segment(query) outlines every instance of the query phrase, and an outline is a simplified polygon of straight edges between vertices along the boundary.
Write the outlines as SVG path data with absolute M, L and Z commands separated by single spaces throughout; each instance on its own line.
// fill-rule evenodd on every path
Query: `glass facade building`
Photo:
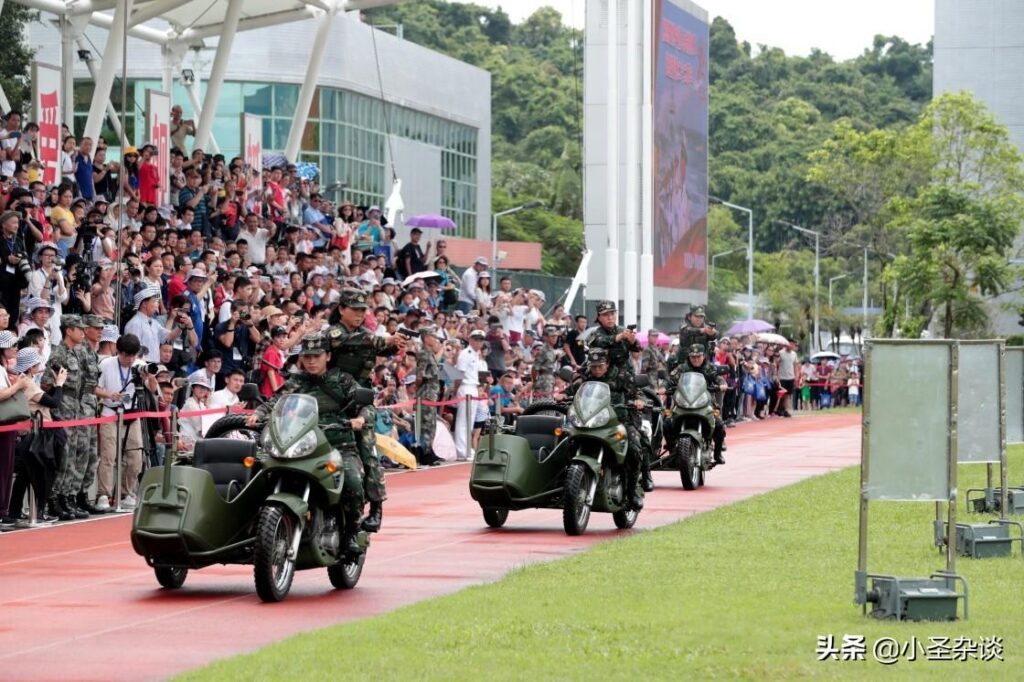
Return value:
M 318 87 L 302 138 L 299 160 L 317 164 L 321 171 L 320 182 L 323 187 L 338 181 L 347 184 L 342 196 L 358 204 L 383 205 L 391 187 L 387 133 L 436 147 L 440 150 L 441 211 L 459 226 L 457 236 L 475 237 L 478 210 L 477 201 L 478 129 L 410 108 L 389 103 L 385 106 L 380 99 L 340 88 Z M 282 152 L 286 144 L 300 89 L 297 84 L 224 81 L 212 134 L 227 159 L 240 154 L 240 114 L 247 113 L 263 117 L 263 146 L 266 151 Z M 145 91 L 161 88 L 159 80 L 138 79 L 128 82 L 127 140 L 144 143 L 135 132 L 144 130 Z M 91 82 L 77 82 L 75 88 L 75 132 L 80 135 L 84 128 L 93 87 Z M 188 93 L 180 83 L 175 83 L 172 102 L 182 103 L 187 115 L 190 110 Z M 103 134 L 113 148 L 118 145 L 117 137 L 105 120 Z M 115 107 L 122 111 L 119 84 L 115 84 L 111 98 Z M 197 83 L 196 93 L 202 103 L 203 87 Z

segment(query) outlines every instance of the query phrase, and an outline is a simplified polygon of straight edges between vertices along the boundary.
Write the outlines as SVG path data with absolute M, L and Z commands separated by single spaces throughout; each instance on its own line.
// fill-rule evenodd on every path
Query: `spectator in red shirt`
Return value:
M 160 192 L 159 173 L 156 157 L 157 151 L 154 145 L 148 144 L 141 149 L 141 160 L 138 171 L 139 183 L 139 196 L 141 204 L 159 206 L 159 196 Z
M 177 296 L 185 294 L 187 290 L 187 276 L 192 266 L 191 259 L 187 256 L 177 255 L 174 260 L 175 271 L 167 285 L 167 296 L 168 302 L 172 301 Z
M 288 344 L 288 330 L 283 326 L 278 326 L 272 330 L 272 342 L 266 349 L 261 358 L 260 371 L 261 375 L 260 392 L 262 396 L 269 399 L 283 386 L 285 379 L 283 371 L 285 360 L 285 350 Z

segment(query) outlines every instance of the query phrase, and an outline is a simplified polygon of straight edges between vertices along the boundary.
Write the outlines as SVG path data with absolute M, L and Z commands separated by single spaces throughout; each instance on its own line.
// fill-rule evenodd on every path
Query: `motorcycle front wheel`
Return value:
M 365 559 L 365 551 L 356 562 L 342 563 L 336 564 L 327 568 L 328 576 L 333 587 L 337 589 L 351 589 L 355 587 L 360 579 Z
M 703 469 L 700 463 L 700 447 L 690 436 L 681 436 L 677 445 L 677 457 L 679 464 L 681 481 L 684 489 L 690 491 L 697 489 L 703 482 Z
M 256 541 L 254 551 L 254 579 L 258 596 L 265 602 L 278 602 L 286 598 L 290 590 L 295 571 L 295 561 L 289 554 L 296 529 L 295 523 L 291 515 L 278 506 L 266 506 L 261 509 L 256 528 Z
M 632 509 L 623 508 L 618 511 L 613 513 L 613 518 L 615 525 L 618 529 L 629 529 L 634 526 L 638 518 L 639 512 Z
M 563 525 L 567 535 L 574 536 L 582 534 L 588 525 L 591 512 L 591 505 L 589 501 L 592 475 L 589 469 L 583 464 L 578 462 L 569 465 L 566 474 L 564 491 L 563 518 Z

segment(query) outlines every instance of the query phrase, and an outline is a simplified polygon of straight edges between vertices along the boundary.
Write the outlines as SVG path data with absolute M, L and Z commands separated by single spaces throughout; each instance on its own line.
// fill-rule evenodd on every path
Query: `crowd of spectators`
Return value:
M 267 168 L 258 177 L 239 159 L 184 148 L 194 128 L 176 105 L 172 111 L 173 148 L 168 159 L 160 158 L 154 145 L 126 146 L 120 161 L 108 160 L 106 140 L 77 139 L 65 127 L 60 159 L 63 180 L 52 186 L 43 183 L 36 126 L 17 111 L 8 111 L 0 128 L 0 279 L 0 403 L 24 392 L 31 408 L 49 421 L 111 416 L 121 409 L 164 409 L 174 403 L 187 412 L 234 405 L 243 383 L 254 382 L 266 398 L 280 389 L 294 367 L 303 337 L 336 323 L 343 290 L 356 288 L 366 293 L 370 308 L 364 326 L 375 335 L 414 332 L 405 352 L 378 360 L 371 378 L 380 409 L 377 430 L 411 446 L 415 442 L 416 398 L 425 396 L 416 375 L 417 355 L 430 348 L 441 367 L 439 400 L 452 400 L 437 414 L 453 432 L 456 458 L 468 458 L 489 415 L 512 421 L 534 399 L 551 397 L 562 388 L 556 366 L 583 364 L 583 347 L 576 342 L 589 320 L 570 316 L 541 291 L 520 287 L 509 277 L 494 278 L 484 257 L 457 268 L 450 260 L 443 232 L 428 237 L 416 228 L 401 246 L 379 207 L 332 202 L 313 178 L 301 177 L 294 163 Z M 21 522 L 26 488 L 34 489 L 43 517 L 80 518 L 115 507 L 118 486 L 122 509 L 135 505 L 139 471 L 147 464 L 159 464 L 173 436 L 169 419 L 130 420 L 125 439 L 121 486 L 114 485 L 116 434 L 112 424 L 46 430 L 45 443 L 53 452 L 43 476 L 19 468 L 14 487 L 15 448 L 40 450 L 40 438 L 0 432 L 0 529 Z M 857 366 L 852 363 L 799 364 L 792 349 L 778 349 L 745 337 L 719 341 L 714 360 L 730 367 L 724 412 L 727 423 L 789 413 L 790 408 L 857 402 Z M 180 420 L 178 447 L 188 450 L 215 419 L 199 416 Z M 162 202 L 160 164 L 167 164 L 170 201 Z
M 108 160 L 106 140 L 78 139 L 64 128 L 60 184 L 45 185 L 38 147 L 38 126 L 15 111 L 6 112 L 0 131 L 0 344 L 5 353 L 0 375 L 0 402 L 21 391 L 56 421 L 113 415 L 121 402 L 128 410 L 178 405 L 187 411 L 232 405 L 245 381 L 256 382 L 265 397 L 280 389 L 294 365 L 303 337 L 335 323 L 342 290 L 355 287 L 366 293 L 371 306 L 364 326 L 379 336 L 429 326 L 438 344 L 443 397 L 496 394 L 499 412 L 511 416 L 532 398 L 533 360 L 550 322 L 573 328 L 558 304 L 547 309 L 545 292 L 518 287 L 506 276 L 495 282 L 484 257 L 456 269 L 449 257 L 442 232 L 427 237 L 417 228 L 401 246 L 379 207 L 331 201 L 314 178 L 301 177 L 294 163 L 264 169 L 259 178 L 239 159 L 185 148 L 195 127 L 173 107 L 171 158 L 160 158 L 153 144 L 125 147 L 120 161 Z M 49 476 L 34 491 L 50 516 L 79 518 L 115 506 L 113 479 L 114 435 L 104 428 L 61 428 Z M 416 356 L 424 342 L 415 335 L 406 353 L 379 360 L 372 377 L 380 406 L 401 405 L 380 411 L 378 431 L 411 442 L 415 412 L 406 406 L 417 395 Z M 138 472 L 146 462 L 159 463 L 171 438 L 169 420 L 135 420 L 125 443 L 121 507 L 134 506 Z M 17 434 L 0 433 L 0 526 L 8 527 L 21 517 L 24 484 L 11 493 Z M 179 446 L 186 449 L 201 436 L 213 418 L 181 419 Z M 170 202 L 162 201 L 160 164 L 168 166 Z M 494 406 L 481 399 L 472 421 L 479 425 Z M 453 426 L 457 411 L 450 408 L 439 415 Z M 72 377 L 62 388 L 61 367 Z M 77 463 L 90 446 L 95 455 Z

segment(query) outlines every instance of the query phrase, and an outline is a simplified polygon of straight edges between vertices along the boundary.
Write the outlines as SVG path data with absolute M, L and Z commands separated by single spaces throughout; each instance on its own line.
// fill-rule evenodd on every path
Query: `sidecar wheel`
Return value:
M 254 579 L 258 596 L 265 602 L 278 602 L 286 598 L 290 590 L 295 571 L 295 559 L 288 556 L 296 530 L 295 520 L 279 506 L 266 506 L 261 509 L 256 530 L 256 542 L 254 552 Z
M 523 416 L 532 415 L 542 415 L 564 417 L 568 414 L 569 404 L 562 402 L 558 402 L 548 399 L 541 399 L 533 402 L 524 409 Z
M 563 496 L 563 525 L 567 535 L 574 536 L 582 534 L 588 525 L 592 507 L 588 501 L 592 477 L 589 469 L 584 464 L 576 463 L 569 466 L 566 472 L 565 484 Z
M 188 573 L 188 568 L 180 567 L 155 567 L 154 570 L 156 578 L 159 584 L 166 589 L 177 589 L 183 586 Z
M 207 439 L 224 437 L 231 433 L 240 432 L 250 439 L 256 440 L 259 434 L 260 428 L 251 427 L 246 424 L 247 415 L 227 415 L 216 420 L 209 428 L 204 438 Z
M 697 489 L 702 483 L 703 471 L 699 461 L 699 447 L 689 436 L 681 436 L 677 445 L 677 459 L 679 463 L 681 481 L 684 489 L 690 491 Z
M 629 529 L 634 526 L 638 518 L 639 512 L 635 510 L 624 508 L 612 514 L 615 525 L 618 529 Z
M 365 559 L 365 553 L 363 553 L 356 562 L 338 564 L 328 567 L 328 576 L 333 587 L 337 589 L 351 589 L 355 587 L 360 579 Z
M 483 517 L 487 525 L 492 528 L 501 528 L 505 523 L 508 517 L 509 509 L 482 508 Z

